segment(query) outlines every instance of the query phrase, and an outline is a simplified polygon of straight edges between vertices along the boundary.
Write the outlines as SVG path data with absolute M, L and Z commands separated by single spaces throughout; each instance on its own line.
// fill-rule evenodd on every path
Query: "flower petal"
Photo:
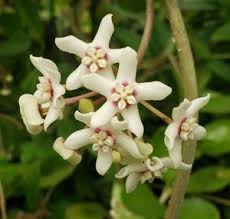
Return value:
M 110 47 L 109 46 L 110 40 L 114 31 L 114 28 L 112 20 L 112 14 L 105 15 L 101 22 L 99 26 L 98 30 L 92 42 L 92 43 L 94 46 L 98 46 L 106 48 Z
M 112 118 L 111 122 L 111 126 L 114 131 L 119 132 L 127 129 L 128 127 L 128 122 L 125 120 L 121 121 L 117 119 L 119 118 L 116 116 Z
M 56 107 L 57 106 L 59 102 L 60 105 L 60 100 L 63 99 L 63 106 L 64 104 L 64 98 L 60 98 L 61 96 L 65 94 L 65 89 L 63 85 L 58 84 L 54 84 L 52 85 L 53 89 L 53 103 Z
M 116 144 L 126 150 L 129 154 L 138 159 L 142 159 L 143 157 L 139 151 L 137 146 L 134 140 L 130 137 L 124 134 L 118 134 L 114 137 L 116 137 Z
M 80 80 L 82 75 L 87 74 L 85 73 L 89 73 L 89 71 L 85 65 L 81 64 L 80 64 L 78 68 L 69 75 L 66 81 L 66 89 L 69 90 L 75 90 L 81 87 L 82 87 L 81 80 Z
M 114 74 L 112 68 L 112 66 L 110 65 L 106 65 L 108 66 L 104 69 L 100 70 L 99 74 L 104 77 L 108 79 L 114 80 L 115 79 Z
M 175 122 L 171 122 L 173 123 L 169 124 L 167 128 L 166 127 L 164 142 L 167 148 L 170 150 L 174 147 L 175 142 L 178 135 L 179 124 Z
M 69 36 L 58 38 L 55 39 L 55 43 L 58 48 L 63 51 L 74 54 L 82 58 L 83 56 L 84 58 L 85 52 L 86 50 L 89 45 L 81 40 L 71 35 Z
M 140 138 L 142 137 L 144 132 L 144 128 L 140 117 L 137 105 L 132 105 L 128 107 L 130 108 L 124 109 L 126 110 L 121 111 L 121 113 L 124 119 L 128 121 L 128 126 L 130 131 L 135 134 L 138 138 Z
M 170 87 L 158 81 L 155 81 L 151 82 L 139 83 L 137 86 L 137 90 L 138 98 L 142 100 L 161 100 L 165 98 L 170 94 L 171 94 L 172 90 Z
M 92 90 L 108 98 L 110 95 L 111 97 L 111 91 L 113 87 L 113 82 L 110 80 L 103 77 L 98 74 L 94 73 L 86 75 L 85 75 L 81 77 L 81 81 L 84 86 L 90 90 Z
M 119 173 L 116 173 L 115 177 L 118 178 L 123 178 L 127 176 L 132 173 L 136 173 L 141 172 L 148 170 L 148 168 L 145 164 L 141 163 L 132 163 L 134 164 L 130 164 L 122 168 L 117 172 Z
M 195 141 L 196 140 L 201 140 L 207 133 L 206 129 L 203 127 L 199 125 L 196 127 L 195 127 L 193 131 Z
M 61 75 L 55 63 L 48 59 L 46 59 L 42 57 L 36 57 L 32 55 L 30 55 L 30 59 L 32 63 L 45 77 L 50 79 L 52 83 L 53 82 L 56 83 L 60 83 L 61 77 Z
M 65 140 L 64 144 L 67 148 L 71 149 L 76 150 L 91 143 L 92 143 L 90 137 L 92 134 L 92 130 L 88 128 L 86 128 L 77 131 L 73 133 Z
M 191 101 L 191 104 L 187 110 L 186 114 L 188 118 L 189 117 L 190 117 L 197 113 L 198 111 L 208 103 L 210 98 L 210 94 L 206 95 L 208 96 L 198 98 Z
M 92 117 L 91 122 L 91 126 L 95 128 L 98 127 L 102 126 L 109 122 L 112 118 L 118 111 L 116 105 L 115 107 L 111 101 L 106 101 L 94 114 Z
M 135 190 L 139 183 L 140 179 L 140 175 L 136 173 L 131 173 L 133 174 L 130 174 L 127 178 L 125 186 L 126 184 L 126 192 L 129 193 L 133 192 Z
M 181 118 L 182 120 L 185 116 L 187 110 L 191 104 L 191 102 L 187 99 L 183 99 L 185 100 L 181 103 L 180 104 L 178 107 L 174 107 L 172 111 L 172 119 L 175 121 L 179 121 L 177 122 L 181 121 Z
M 95 112 L 83 113 L 82 113 L 78 111 L 76 111 L 74 115 L 75 119 L 82 122 L 88 126 L 90 126 L 90 122 L 92 117 L 94 113 Z
M 111 151 L 107 152 L 105 152 L 100 149 L 98 151 L 96 163 L 96 168 L 97 172 L 101 175 L 104 175 L 108 170 L 112 164 L 112 155 Z
M 108 61 L 112 64 L 117 63 L 120 61 L 122 52 L 123 52 L 124 48 L 120 48 L 122 49 L 108 49 L 107 53 L 108 57 Z
M 49 108 L 49 109 L 44 121 L 44 129 L 46 132 L 48 128 L 53 122 L 61 117 L 63 109 L 61 108 L 55 108 L 52 104 Z
M 119 66 L 117 76 L 117 80 L 120 82 L 135 82 L 136 77 L 137 65 L 137 53 L 132 48 L 128 47 L 126 47 L 122 52 L 119 63 Z

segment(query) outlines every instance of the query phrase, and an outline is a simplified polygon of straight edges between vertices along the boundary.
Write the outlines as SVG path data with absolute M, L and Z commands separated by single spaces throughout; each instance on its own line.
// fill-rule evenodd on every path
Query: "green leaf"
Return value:
M 201 152 L 210 156 L 216 157 L 230 152 L 230 143 L 229 145 L 230 138 L 230 134 L 229 136 L 230 130 L 230 120 L 228 119 L 221 119 L 210 123 L 205 127 L 207 131 L 207 134 L 203 140 L 198 142 L 198 147 Z
M 102 219 L 105 217 L 106 213 L 104 209 L 99 204 L 95 203 L 91 203 L 87 202 L 89 203 L 79 203 L 73 204 L 66 208 L 65 215 L 65 219 Z
M 192 198 L 188 199 L 185 199 L 185 200 L 182 205 L 179 216 L 179 219 L 220 219 L 220 215 L 217 209 L 214 205 L 209 202 L 199 198 Z
M 230 22 L 228 22 L 226 23 L 217 29 L 213 34 L 211 38 L 214 41 L 230 41 Z
M 130 211 L 135 213 L 135 214 L 143 216 L 147 219 L 159 219 L 163 217 L 164 209 L 164 205 L 160 204 L 157 198 L 147 185 L 143 184 L 145 185 L 139 185 L 137 189 L 133 192 L 129 194 L 126 194 L 125 191 L 122 193 L 122 199 L 124 204 Z
M 230 75 L 229 73 L 230 65 L 224 62 L 220 61 L 211 61 L 208 65 L 212 72 L 214 73 L 219 77 L 229 82 L 230 82 Z
M 230 170 L 229 168 L 214 166 L 212 167 L 206 167 L 199 170 L 193 173 L 190 180 L 188 188 L 188 192 L 193 193 L 211 192 L 215 192 L 222 189 L 227 186 L 230 182 Z
M 40 178 L 40 185 L 42 188 L 46 188 L 53 187 L 57 185 L 63 181 L 65 179 L 71 175 L 74 169 L 74 167 L 73 167 L 67 163 L 62 165 L 61 165 L 57 167 L 57 168 L 47 175 Z
M 202 112 L 204 112 L 216 114 L 223 114 L 230 113 L 230 95 L 225 95 L 220 93 L 214 92 L 210 92 L 211 96 L 211 98 L 209 102 L 202 110 Z
M 7 40 L 0 43 L 0 57 L 3 56 L 7 57 L 18 56 L 28 50 L 29 46 L 30 46 L 31 42 L 27 35 L 24 33 L 20 31 L 19 32 L 15 32 L 15 34 L 9 37 Z

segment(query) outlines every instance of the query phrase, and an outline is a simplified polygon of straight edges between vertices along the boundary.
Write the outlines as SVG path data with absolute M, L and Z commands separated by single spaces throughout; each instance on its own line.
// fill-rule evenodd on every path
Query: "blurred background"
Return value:
M 81 164 L 75 168 L 60 158 L 52 149 L 53 142 L 59 136 L 65 137 L 83 126 L 74 119 L 73 115 L 78 105 L 66 107 L 64 120 L 56 122 L 48 131 L 37 136 L 32 136 L 27 133 L 19 114 L 18 97 L 24 93 L 33 93 L 38 79 L 39 73 L 32 65 L 29 60 L 29 54 L 40 56 L 51 59 L 56 62 L 62 75 L 62 82 L 65 83 L 65 79 L 79 64 L 80 60 L 76 57 L 58 50 L 54 42 L 55 37 L 60 37 L 72 34 L 85 41 L 90 42 L 96 32 L 101 19 L 106 13 L 113 13 L 113 18 L 115 30 L 111 43 L 112 49 L 127 46 L 137 49 L 140 42 L 145 22 L 145 1 L 132 0 L 0 0 L 0 183 L 0 193 L 5 195 L 5 201 L 7 209 L 7 217 L 11 219 L 102 219 L 106 218 L 121 219 L 162 219 L 165 210 L 175 175 L 175 171 L 168 171 L 165 175 L 163 180 L 156 180 L 150 185 L 141 185 L 133 194 L 125 195 L 123 182 L 114 181 L 114 166 L 103 178 L 95 172 L 95 155 L 91 152 L 90 147 L 84 151 L 84 158 Z M 193 51 L 196 65 L 199 92 L 199 96 L 211 93 L 212 97 L 210 102 L 200 113 L 200 123 L 206 127 L 208 133 L 204 140 L 198 143 L 196 159 L 187 194 L 180 213 L 180 219 L 230 219 L 230 168 L 229 164 L 230 140 L 230 87 L 230 43 L 230 0 L 182 0 L 180 2 Z M 145 58 L 138 72 L 138 81 L 159 80 L 174 88 L 172 95 L 164 101 L 151 103 L 163 112 L 171 116 L 172 106 L 177 106 L 182 99 L 181 87 L 174 44 L 166 17 L 163 1 L 155 0 L 155 11 L 153 33 Z M 165 124 L 141 106 L 139 106 L 145 126 L 145 140 L 154 146 L 154 155 L 159 156 L 167 155 L 163 140 Z M 68 92 L 66 96 L 73 96 L 86 92 L 83 90 Z M 4 199 L 1 195 L 0 202 L 3 207 Z

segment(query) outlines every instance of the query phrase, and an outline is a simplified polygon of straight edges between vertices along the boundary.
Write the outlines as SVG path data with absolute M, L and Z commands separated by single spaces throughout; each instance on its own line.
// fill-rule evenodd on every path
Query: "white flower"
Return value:
M 80 163 L 82 159 L 82 156 L 78 153 L 73 150 L 66 148 L 64 144 L 64 139 L 62 137 L 58 137 L 60 138 L 57 138 L 55 142 L 54 141 L 53 149 L 65 160 L 69 161 L 71 164 L 76 165 Z
M 31 55 L 30 59 L 32 63 L 43 75 L 42 77 L 39 77 L 39 82 L 37 85 L 37 89 L 33 95 L 27 94 L 22 95 L 19 100 L 20 109 L 23 120 L 26 126 L 28 131 L 32 134 L 36 134 L 42 131 L 42 125 L 44 122 L 44 130 L 47 130 L 48 126 L 56 120 L 62 118 L 63 114 L 64 103 L 64 99 L 62 96 L 65 92 L 64 87 L 60 84 L 61 76 L 55 63 L 50 60 L 39 57 L 35 57 Z M 36 118 L 36 125 L 34 122 L 34 118 Z
M 94 73 L 82 76 L 81 80 L 84 86 L 89 89 L 97 92 L 106 97 L 107 99 L 106 103 L 92 116 L 91 126 L 95 127 L 103 125 L 109 122 L 114 115 L 118 112 L 120 112 L 124 119 L 128 121 L 128 126 L 129 130 L 135 134 L 140 139 L 143 135 L 144 129 L 138 110 L 137 103 L 142 100 L 161 100 L 167 97 L 171 92 L 171 88 L 162 83 L 158 81 L 149 82 L 141 83 L 136 83 L 135 78 L 136 78 L 137 62 L 137 55 L 135 51 L 129 47 L 126 47 L 123 51 L 121 55 L 121 60 L 119 63 L 119 67 L 117 75 L 116 80 L 112 81 L 99 75 Z
M 80 80 L 81 76 L 88 73 L 97 73 L 104 77 L 111 79 L 114 79 L 114 77 L 111 65 L 118 62 L 122 51 L 122 49 L 110 49 L 109 46 L 110 40 L 114 31 L 114 27 L 112 21 L 112 15 L 108 13 L 102 20 L 96 35 L 91 43 L 84 42 L 73 36 L 69 36 L 61 38 L 56 38 L 55 42 L 58 48 L 66 52 L 75 54 L 81 58 L 81 64 L 75 71 L 71 73 L 67 79 L 66 84 L 66 88 L 69 90 L 73 90 L 77 89 L 82 86 Z
M 127 129 L 127 121 L 118 121 L 118 117 L 115 117 L 106 125 L 94 128 L 90 124 L 91 119 L 94 114 L 93 112 L 89 113 L 83 114 L 76 110 L 75 114 L 75 118 L 80 121 L 86 124 L 89 128 L 82 129 L 77 131 L 73 133 L 65 140 L 64 144 L 66 148 L 73 150 L 77 150 L 80 148 L 89 144 L 93 144 L 92 151 L 97 151 L 97 155 L 96 168 L 100 175 L 104 175 L 110 167 L 112 163 L 112 152 L 117 151 L 118 147 L 121 147 L 129 153 L 134 157 L 139 159 L 143 157 L 142 156 L 139 151 L 133 139 L 122 132 L 123 130 Z
M 165 132 L 165 138 L 164 140 L 167 147 L 169 151 L 169 154 L 173 161 L 175 166 L 176 167 L 181 164 L 182 160 L 181 153 L 182 141 L 193 140 L 199 140 L 205 136 L 206 132 L 205 128 L 197 124 L 196 115 L 201 108 L 207 104 L 210 98 L 210 95 L 207 95 L 207 96 L 195 99 L 191 101 L 185 99 L 179 106 L 174 108 L 172 112 L 172 117 L 173 121 L 167 128 Z
M 129 193 L 134 191 L 139 183 L 145 183 L 146 181 L 151 182 L 156 178 L 162 178 L 162 172 L 166 171 L 167 165 L 164 164 L 168 162 L 168 158 L 166 159 L 161 159 L 156 157 L 152 157 L 152 159 L 147 158 L 147 159 L 141 162 L 133 163 L 128 165 L 124 167 L 116 174 L 116 178 L 123 178 L 127 177 L 126 184 L 126 192 Z

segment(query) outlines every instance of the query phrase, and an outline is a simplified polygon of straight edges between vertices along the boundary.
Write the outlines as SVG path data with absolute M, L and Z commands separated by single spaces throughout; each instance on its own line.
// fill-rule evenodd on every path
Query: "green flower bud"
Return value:
M 78 108 L 81 113 L 87 113 L 92 112 L 94 111 L 94 107 L 93 102 L 89 99 L 81 99 L 79 102 L 79 108 Z

